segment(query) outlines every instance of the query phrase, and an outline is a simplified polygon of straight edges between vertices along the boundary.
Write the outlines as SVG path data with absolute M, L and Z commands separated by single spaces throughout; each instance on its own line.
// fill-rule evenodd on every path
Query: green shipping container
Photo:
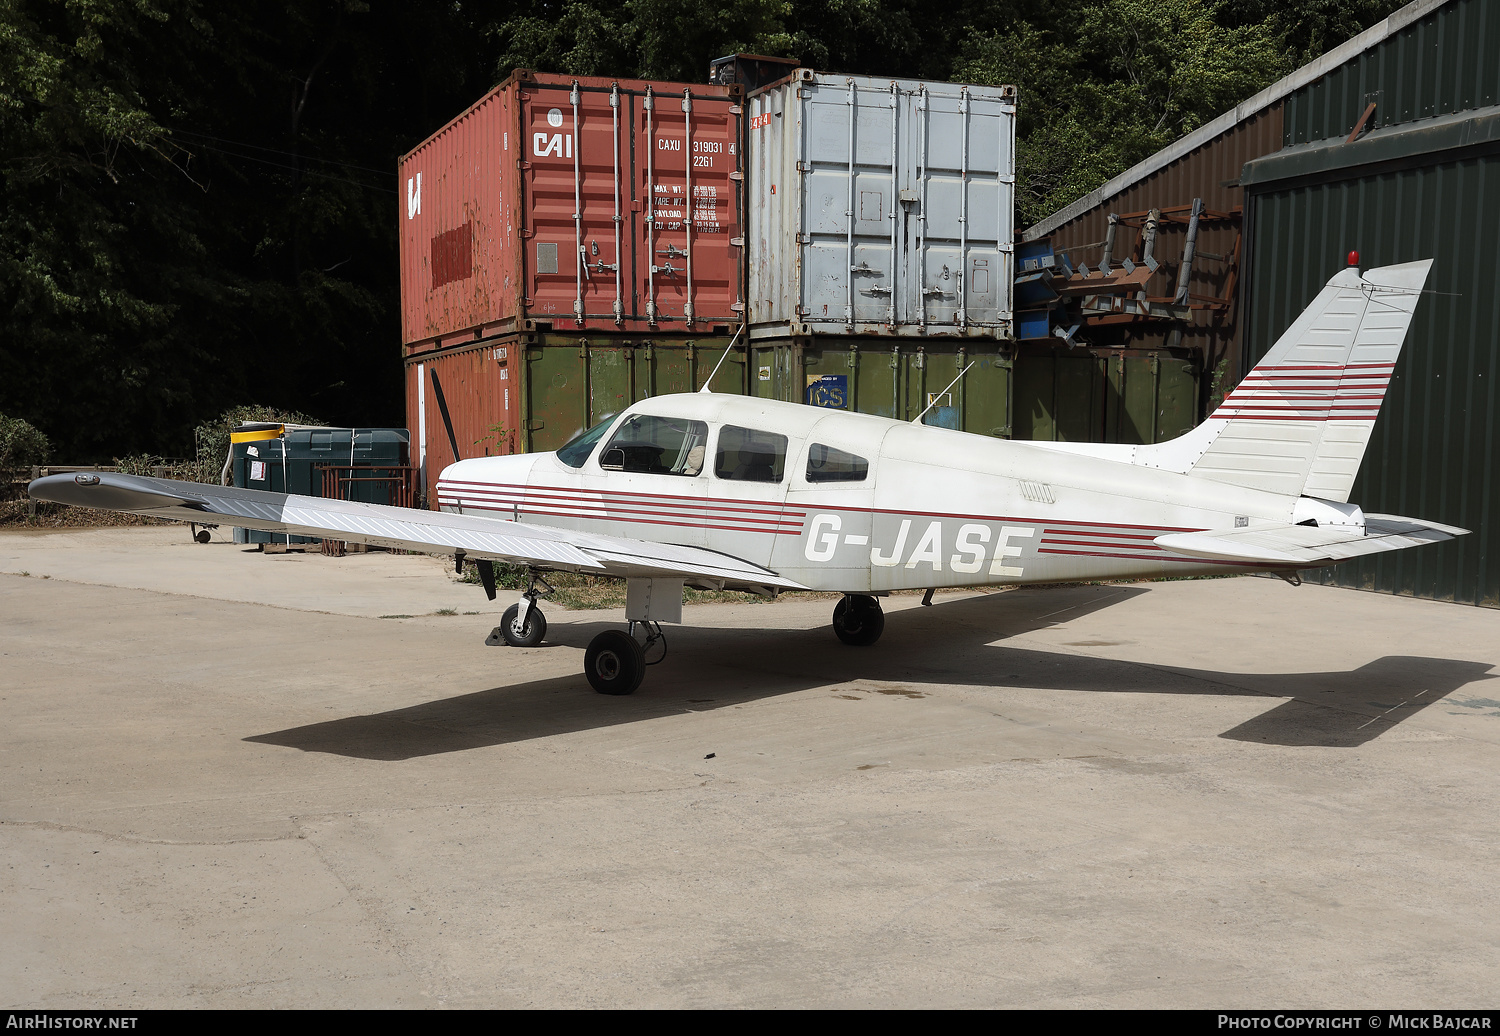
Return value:
M 406 429 L 288 428 L 281 437 L 232 444 L 232 472 L 235 486 L 266 491 L 316 497 L 324 496 L 322 467 L 329 466 L 357 469 L 361 477 L 347 483 L 347 498 L 372 503 L 395 503 L 391 491 L 400 467 L 407 462 L 409 439 Z M 294 543 L 318 542 L 317 538 L 288 536 L 252 530 L 235 529 L 235 541 L 245 543 L 289 542 Z
M 1152 443 L 1174 439 L 1198 424 L 1200 367 L 1192 358 L 1164 351 L 1112 351 L 1098 355 L 1083 351 L 1050 350 L 1021 353 L 1016 360 L 1016 439 L 1081 442 Z
M 743 393 L 746 384 L 744 350 L 740 344 L 725 358 L 732 339 L 728 336 L 681 339 L 648 338 L 633 336 L 537 334 L 525 336 L 524 411 L 521 417 L 524 452 L 556 450 L 583 429 L 641 399 L 659 395 L 699 391 L 713 374 L 712 388 L 714 392 Z
M 752 395 L 847 410 L 909 421 L 924 413 L 923 423 L 999 437 L 1011 436 L 1012 360 L 1006 347 L 990 343 L 934 341 L 914 342 L 910 339 L 832 336 L 809 339 L 775 339 L 756 341 L 752 348 L 749 376 Z M 958 377 L 972 363 L 966 375 Z

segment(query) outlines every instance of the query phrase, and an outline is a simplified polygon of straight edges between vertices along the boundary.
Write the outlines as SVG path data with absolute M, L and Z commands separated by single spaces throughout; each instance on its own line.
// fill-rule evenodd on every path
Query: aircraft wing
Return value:
M 1347 528 L 1278 524 L 1265 524 L 1230 530 L 1170 534 L 1156 537 L 1155 544 L 1174 552 L 1207 559 L 1293 567 L 1308 567 L 1332 564 L 1364 555 L 1443 541 L 1468 534 L 1468 530 L 1392 515 L 1366 514 L 1365 535 L 1359 535 Z
M 262 531 L 334 539 L 430 553 L 463 552 L 469 557 L 552 569 L 622 577 L 681 577 L 731 588 L 764 587 L 806 589 L 803 585 L 741 559 L 705 549 L 552 528 L 494 518 L 311 497 L 113 473 L 80 475 L 62 474 L 38 479 L 28 486 L 32 498 L 85 507 L 128 512 L 199 523 L 225 524 Z

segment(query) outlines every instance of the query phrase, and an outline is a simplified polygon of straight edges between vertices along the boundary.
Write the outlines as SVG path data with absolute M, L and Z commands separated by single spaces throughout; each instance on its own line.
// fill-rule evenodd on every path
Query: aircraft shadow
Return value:
M 1079 617 L 1150 591 L 1139 587 L 1079 586 L 1014 591 L 889 613 L 884 639 L 869 648 L 847 648 L 827 629 L 669 628 L 667 664 L 649 669 L 643 688 L 627 698 L 594 694 L 581 674 L 492 688 L 377 714 L 347 717 L 249 737 L 245 741 L 378 761 L 393 761 L 504 744 L 697 711 L 719 709 L 797 691 L 860 680 L 893 683 L 905 680 L 1001 688 L 1287 697 L 1292 699 L 1222 734 L 1227 739 L 1292 746 L 1354 747 L 1365 743 L 1464 685 L 1489 678 L 1490 663 L 1390 655 L 1346 673 L 1233 673 L 1191 669 L 1008 646 L 996 642 Z M 554 624 L 548 631 L 549 643 L 582 648 L 602 629 L 619 627 L 619 621 Z M 1079 646 L 1106 646 L 1084 640 Z

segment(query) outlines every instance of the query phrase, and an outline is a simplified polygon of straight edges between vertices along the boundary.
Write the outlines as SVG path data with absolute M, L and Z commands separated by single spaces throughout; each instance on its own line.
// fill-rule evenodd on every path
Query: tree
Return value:
M 1101 0 L 1075 9 L 1066 34 L 1059 23 L 1022 22 L 1004 32 L 976 37 L 965 48 L 957 69 L 959 77 L 985 83 L 1020 83 L 1018 166 L 1018 220 L 1026 225 L 1065 205 L 1237 104 L 1291 70 L 1292 59 L 1275 30 L 1267 23 L 1226 27 L 1216 21 L 1217 6 L 1204 0 L 1161 0 L 1150 5 L 1124 0 Z

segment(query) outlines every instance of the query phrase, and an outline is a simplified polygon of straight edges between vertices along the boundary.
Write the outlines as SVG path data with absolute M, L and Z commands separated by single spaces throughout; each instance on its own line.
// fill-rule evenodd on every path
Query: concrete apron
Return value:
M 22 1007 L 639 1006 L 1490 1006 L 1500 957 L 1496 849 L 1500 763 L 1500 612 L 1255 578 L 948 595 L 891 599 L 884 639 L 869 649 L 843 647 L 827 628 L 831 599 L 688 607 L 665 660 L 631 698 L 594 695 L 581 675 L 583 646 L 619 613 L 549 611 L 549 642 L 535 649 L 484 648 L 483 637 L 510 601 L 449 580 L 446 563 L 422 557 L 257 555 L 168 528 L 0 536 L 0 845 L 7 938 L 0 1001 Z

